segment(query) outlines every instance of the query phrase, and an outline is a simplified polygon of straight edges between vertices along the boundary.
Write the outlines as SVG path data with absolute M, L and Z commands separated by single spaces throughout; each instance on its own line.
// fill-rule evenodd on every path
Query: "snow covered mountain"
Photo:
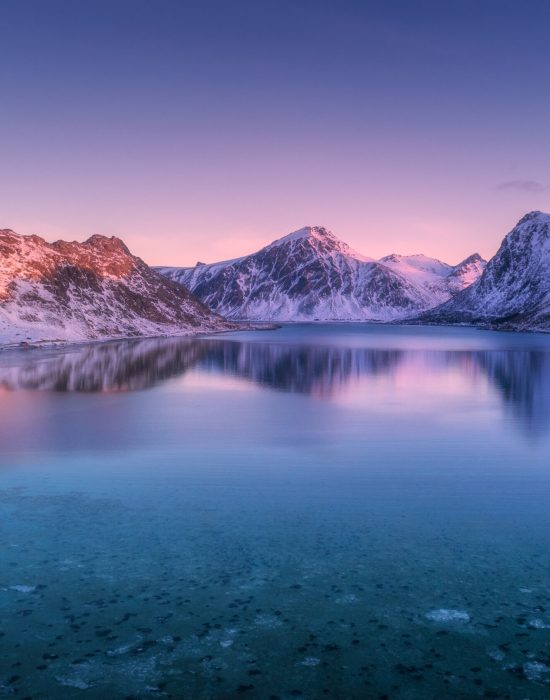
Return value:
M 445 301 L 480 274 L 484 264 L 479 256 L 473 256 L 456 267 L 422 256 L 389 256 L 378 261 L 359 254 L 323 227 L 305 227 L 273 242 L 256 253 L 236 259 L 206 265 L 200 262 L 193 268 L 156 268 L 164 275 L 185 285 L 214 311 L 234 319 L 293 321 L 306 320 L 368 320 L 389 321 L 412 316 Z
M 438 323 L 456 323 L 489 324 L 495 327 L 522 330 L 550 330 L 550 215 L 535 211 L 525 215 L 505 238 L 496 254 L 489 262 L 479 280 L 444 304 L 421 316 L 420 320 Z
M 437 260 L 423 255 L 414 255 L 406 256 L 393 254 L 380 259 L 380 263 L 384 264 L 424 289 L 430 296 L 433 305 L 447 301 L 450 297 L 476 281 L 485 269 L 486 263 L 476 252 L 455 266 Z
M 171 335 L 223 329 L 233 326 L 209 310 L 183 287 L 158 274 L 138 258 L 132 255 L 120 239 L 95 235 L 83 243 L 59 241 L 50 244 L 38 236 L 21 236 L 10 230 L 0 230 L 0 343 L 48 340 L 78 340 L 149 335 Z

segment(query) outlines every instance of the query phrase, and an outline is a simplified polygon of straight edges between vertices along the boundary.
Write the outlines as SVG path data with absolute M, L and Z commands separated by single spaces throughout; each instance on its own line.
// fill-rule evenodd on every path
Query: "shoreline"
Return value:
M 15 350 L 33 350 L 65 348 L 69 348 L 92 344 L 138 340 L 169 339 L 173 338 L 186 339 L 192 339 L 206 336 L 246 331 L 262 331 L 275 330 L 281 327 L 280 324 L 261 322 L 250 322 L 246 325 L 236 322 L 234 328 L 226 328 L 215 330 L 206 330 L 164 334 L 144 335 L 112 336 L 100 338 L 78 339 L 71 340 L 65 339 L 35 340 L 27 340 L 12 342 L 0 342 L 0 353 Z
M 164 334 L 144 335 L 113 336 L 101 338 L 80 339 L 68 340 L 62 339 L 40 340 L 29 340 L 14 342 L 0 342 L 0 353 L 25 350 L 46 350 L 78 347 L 91 344 L 161 339 L 191 339 L 237 332 L 250 331 L 268 331 L 277 330 L 286 325 L 344 325 L 348 324 L 359 325 L 396 326 L 438 328 L 460 328 L 495 332 L 500 333 L 519 333 L 548 335 L 550 330 L 498 327 L 488 324 L 444 323 L 417 322 L 405 319 L 398 321 L 361 320 L 322 320 L 309 321 L 305 320 L 273 322 L 259 321 L 235 321 L 235 328 L 227 328 L 216 330 L 206 330 Z

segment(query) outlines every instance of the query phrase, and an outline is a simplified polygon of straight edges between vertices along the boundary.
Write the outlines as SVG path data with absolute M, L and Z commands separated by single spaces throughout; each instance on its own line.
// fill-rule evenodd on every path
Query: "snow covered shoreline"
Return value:
M 279 329 L 281 324 L 245 321 L 241 323 L 236 322 L 230 327 L 214 330 L 208 330 L 186 331 L 162 334 L 140 335 L 128 335 L 83 339 L 50 339 L 28 340 L 7 341 L 0 336 L 0 352 L 15 350 L 43 349 L 80 347 L 85 345 L 126 341 L 174 339 L 191 339 L 244 331 L 266 331 Z

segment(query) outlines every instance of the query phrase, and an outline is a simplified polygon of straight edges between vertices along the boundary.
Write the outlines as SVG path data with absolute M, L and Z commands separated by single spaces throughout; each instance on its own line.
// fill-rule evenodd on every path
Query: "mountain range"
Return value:
M 230 319 L 271 321 L 354 320 L 390 321 L 413 317 L 446 301 L 480 277 L 486 263 L 477 253 L 455 266 L 421 255 L 390 255 L 379 260 L 366 257 L 351 248 L 324 227 L 302 228 L 275 241 L 256 252 L 240 258 L 212 264 L 197 263 L 194 268 L 160 267 L 156 269 L 163 275 L 186 286 L 211 309 Z
M 237 320 L 272 321 L 404 321 L 415 323 L 477 325 L 500 329 L 550 331 L 550 215 L 535 211 L 525 215 L 505 238 L 495 256 L 487 263 L 476 253 L 455 266 L 421 255 L 390 255 L 377 260 L 363 256 L 323 227 L 306 227 L 282 237 L 253 254 L 227 261 L 188 268 L 169 267 L 151 268 L 130 252 L 120 238 L 95 235 L 82 243 L 60 241 L 49 243 L 37 236 L 21 236 L 8 229 L 0 230 L 0 344 L 57 340 L 66 341 L 164 335 L 185 335 L 239 328 Z
M 235 326 L 211 311 L 182 286 L 160 275 L 131 253 L 119 238 L 95 235 L 82 243 L 60 241 L 49 243 L 37 236 L 21 236 L 9 230 L 0 230 L 0 344 L 46 340 L 71 341 L 139 336 L 176 335 L 229 329 Z

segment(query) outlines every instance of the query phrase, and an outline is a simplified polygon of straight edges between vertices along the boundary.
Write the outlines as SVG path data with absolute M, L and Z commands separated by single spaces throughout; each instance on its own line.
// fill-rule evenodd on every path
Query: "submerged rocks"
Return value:
M 425 617 L 430 621 L 444 623 L 468 623 L 470 620 L 470 615 L 464 611 L 453 609 L 436 609 L 426 613 Z

